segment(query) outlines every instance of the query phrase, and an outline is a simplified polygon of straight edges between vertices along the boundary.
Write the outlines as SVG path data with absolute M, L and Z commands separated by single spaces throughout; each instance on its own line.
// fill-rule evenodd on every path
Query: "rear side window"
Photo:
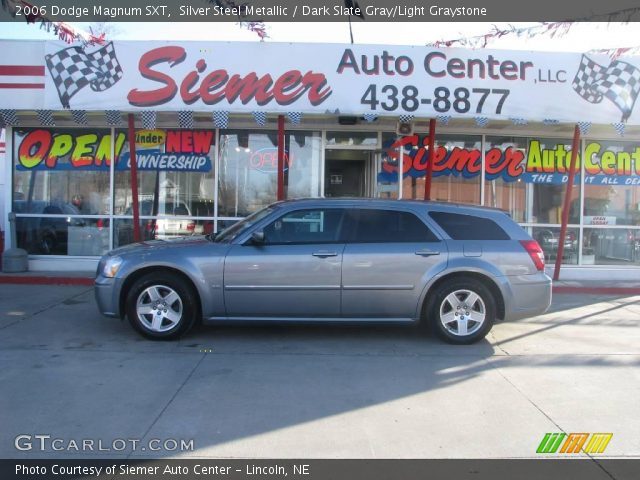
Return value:
M 454 240 L 510 240 L 509 236 L 497 223 L 490 219 L 469 215 L 435 211 L 429 213 L 430 217 Z
M 413 213 L 400 211 L 365 209 L 348 210 L 346 226 L 347 234 L 350 242 L 357 243 L 385 243 L 434 242 L 439 240 L 424 223 Z

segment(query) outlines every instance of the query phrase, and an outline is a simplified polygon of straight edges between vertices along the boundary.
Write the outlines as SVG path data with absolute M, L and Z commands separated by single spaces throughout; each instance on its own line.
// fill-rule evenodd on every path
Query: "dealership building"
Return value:
M 568 226 L 564 245 L 562 278 L 636 278 L 640 269 L 640 112 L 634 109 L 640 89 L 640 60 L 587 54 L 450 49 L 393 46 L 198 42 L 115 42 L 81 49 L 56 41 L 0 41 L 0 120 L 5 126 L 0 144 L 0 229 L 9 232 L 8 212 L 17 213 L 17 246 L 28 250 L 30 270 L 93 270 L 101 253 L 134 241 L 134 195 L 137 199 L 142 240 L 215 232 L 279 199 L 336 196 L 424 199 L 429 157 L 433 158 L 430 200 L 496 207 L 508 211 L 543 247 L 548 267 L 554 264 L 560 244 L 559 234 L 575 130 L 580 130 L 575 178 L 569 203 Z M 431 132 L 434 140 L 433 155 L 428 151 Z

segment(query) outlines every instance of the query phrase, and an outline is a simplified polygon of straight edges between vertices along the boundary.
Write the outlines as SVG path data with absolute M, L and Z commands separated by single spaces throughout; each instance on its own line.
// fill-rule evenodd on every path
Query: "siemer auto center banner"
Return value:
M 422 47 L 361 45 L 203 42 L 112 42 L 84 49 L 58 41 L 36 42 L 0 41 L 0 69 L 12 68 L 26 75 L 10 77 L 13 83 L 3 83 L 0 89 L 0 105 L 14 109 L 160 111 L 293 112 L 322 114 L 398 116 L 403 114 L 426 118 L 442 115 L 457 117 L 485 117 L 489 119 L 526 119 L 530 121 L 553 119 L 565 122 L 588 121 L 603 124 L 623 121 L 640 125 L 640 114 L 635 107 L 640 88 L 640 60 L 636 58 L 612 59 L 605 55 Z

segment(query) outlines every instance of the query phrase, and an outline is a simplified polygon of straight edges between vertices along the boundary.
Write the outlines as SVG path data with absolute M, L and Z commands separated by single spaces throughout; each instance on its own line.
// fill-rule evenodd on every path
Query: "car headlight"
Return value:
M 105 277 L 113 278 L 117 273 L 119 269 L 123 262 L 122 258 L 117 256 L 109 257 L 106 261 L 103 268 L 102 273 Z

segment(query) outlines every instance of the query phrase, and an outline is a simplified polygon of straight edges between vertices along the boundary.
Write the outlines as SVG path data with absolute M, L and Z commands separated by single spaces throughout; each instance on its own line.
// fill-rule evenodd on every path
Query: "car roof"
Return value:
M 452 210 L 459 209 L 471 212 L 475 211 L 479 213 L 498 212 L 504 213 L 508 215 L 508 212 L 498 208 L 475 205 L 445 202 L 403 199 L 404 200 L 374 198 L 352 197 L 333 197 L 329 198 L 302 198 L 286 200 L 276 203 L 281 206 L 298 205 L 303 205 L 307 204 L 311 206 L 322 204 L 353 206 L 388 207 L 398 206 L 399 205 L 413 207 L 425 207 L 448 210 Z

